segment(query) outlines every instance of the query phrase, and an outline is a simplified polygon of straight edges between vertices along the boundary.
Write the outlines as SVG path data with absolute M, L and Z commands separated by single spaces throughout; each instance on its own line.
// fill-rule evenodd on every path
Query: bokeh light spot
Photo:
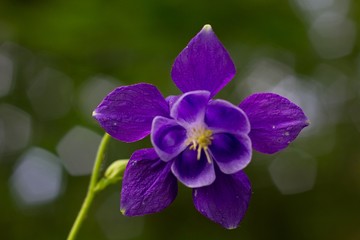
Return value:
M 88 119 L 92 119 L 91 114 L 104 97 L 111 91 L 121 84 L 117 84 L 115 79 L 105 76 L 95 76 L 87 81 L 82 87 L 80 91 L 79 101 L 80 107 L 83 113 Z
M 295 194 L 304 192 L 312 189 L 315 183 L 317 170 L 317 164 L 315 159 L 309 155 L 299 151 L 289 149 L 279 154 L 277 158 L 273 160 L 269 167 L 269 171 L 272 179 L 274 183 L 280 192 L 284 194 Z
M 73 84 L 71 79 L 62 73 L 50 68 L 45 68 L 36 76 L 27 92 L 30 102 L 35 111 L 40 118 L 47 120 L 51 120 L 56 119 L 62 117 L 67 114 L 70 109 L 72 101 L 73 93 Z
M 327 12 L 317 17 L 313 23 L 309 31 L 309 36 L 312 43 L 315 49 L 320 56 L 326 59 L 330 59 L 339 58 L 347 55 L 351 53 L 353 49 L 355 43 L 356 31 L 355 25 L 353 21 L 337 13 Z
M 6 96 L 10 91 L 13 85 L 13 75 L 14 65 L 12 60 L 8 57 L 7 56 L 0 53 L 0 97 Z
M 285 64 L 276 60 L 269 58 L 264 57 L 258 59 L 251 64 L 248 71 L 246 78 L 245 77 L 246 84 L 249 89 L 249 93 L 260 92 L 271 88 L 282 80 L 289 76 L 293 74 L 292 68 Z
M 30 139 L 32 130 L 31 125 L 31 119 L 30 115 L 22 110 L 11 105 L 5 104 L 1 104 L 0 107 L 0 157 L 4 154 L 12 153 L 20 150 L 27 146 Z
M 61 139 L 56 148 L 59 155 L 65 167 L 70 174 L 75 176 L 82 175 L 86 175 L 91 173 L 92 168 L 98 147 L 101 140 L 101 136 L 90 130 L 86 128 L 79 126 L 75 126 Z
M 58 158 L 51 153 L 43 149 L 34 147 L 27 151 L 20 159 L 10 179 L 10 186 L 16 201 L 21 205 L 35 205 L 47 203 L 57 198 L 61 192 L 63 183 L 62 168 Z

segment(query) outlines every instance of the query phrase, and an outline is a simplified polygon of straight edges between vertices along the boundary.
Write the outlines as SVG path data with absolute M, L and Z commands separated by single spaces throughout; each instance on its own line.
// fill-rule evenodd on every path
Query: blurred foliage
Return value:
M 270 59 L 291 69 L 290 74 L 298 78 L 299 83 L 320 86 L 310 105 L 320 105 L 315 111 L 327 112 L 320 122 L 319 118 L 311 119 L 313 126 L 304 136 L 293 143 L 292 147 L 311 156 L 315 163 L 316 176 L 315 183 L 307 191 L 296 194 L 282 194 L 272 182 L 269 166 L 281 155 L 267 156 L 255 154 L 253 161 L 246 170 L 253 185 L 253 196 L 247 215 L 238 229 L 230 231 L 225 230 L 201 216 L 192 205 L 191 190 L 181 187 L 176 201 L 162 213 L 133 219 L 121 217 L 119 206 L 120 185 L 112 186 L 97 197 L 88 218 L 80 232 L 79 239 L 286 239 L 360 239 L 360 160 L 359 139 L 360 123 L 359 100 L 360 90 L 358 80 L 360 72 L 359 43 L 355 37 L 351 50 L 338 57 L 328 57 L 317 50 L 310 37 L 314 19 L 328 8 L 333 11 L 339 10 L 351 23 L 356 34 L 360 25 L 360 5 L 358 1 L 314 0 L 313 3 L 326 4 L 312 13 L 313 17 L 308 18 L 305 10 L 298 3 L 312 2 L 305 0 L 253 0 L 191 1 L 136 0 L 132 1 L 68 0 L 0 0 L 0 54 L 6 54 L 13 62 L 12 86 L 9 93 L 0 97 L 0 103 L 15 106 L 30 115 L 32 123 L 31 137 L 26 147 L 9 153 L 0 151 L 0 178 L 1 182 L 0 203 L 0 239 L 65 239 L 86 193 L 89 176 L 71 176 L 63 167 L 62 191 L 56 199 L 43 204 L 27 205 L 20 202 L 14 194 L 11 178 L 24 152 L 34 146 L 40 147 L 57 155 L 57 145 L 66 133 L 77 124 L 103 135 L 102 129 L 91 118 L 91 112 L 84 114 L 79 103 L 80 94 L 85 84 L 94 76 L 106 76 L 117 85 L 147 82 L 157 85 L 165 96 L 179 93 L 170 78 L 170 71 L 173 60 L 195 34 L 207 23 L 211 24 L 219 37 L 234 59 L 239 73 L 220 95 L 236 104 L 252 90 L 244 83 L 259 60 Z M 35 111 L 29 90 L 42 71 L 49 68 L 54 69 L 70 80 L 64 93 L 59 94 L 71 101 L 69 111 L 55 118 L 44 118 Z M 112 141 L 107 164 L 117 159 L 128 158 L 134 149 L 151 146 L 147 138 L 139 143 L 129 144 Z M 310 93 L 303 89 L 295 88 L 300 96 Z M 0 125 L 0 147 L 8 138 L 2 137 Z M 334 2 L 341 5 L 330 8 Z M 331 36 L 336 37 L 337 31 L 333 31 Z M 327 38 L 319 44 L 327 44 Z M 338 28 L 339 34 L 345 29 Z

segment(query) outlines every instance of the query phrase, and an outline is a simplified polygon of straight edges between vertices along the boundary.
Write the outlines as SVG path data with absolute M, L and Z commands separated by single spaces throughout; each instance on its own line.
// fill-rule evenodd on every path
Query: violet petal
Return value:
M 94 111 L 93 116 L 100 124 L 103 129 L 113 137 L 124 142 L 133 142 L 141 139 L 145 137 L 150 133 L 152 120 L 156 116 L 169 116 L 169 108 L 167 103 L 156 87 L 150 84 L 143 83 L 126 86 L 122 86 L 109 93 Z
M 185 143 L 187 136 L 186 130 L 181 126 L 174 120 L 159 116 L 154 118 L 152 126 L 151 135 L 151 141 L 154 148 L 161 160 L 165 161 L 169 161 L 175 157 L 187 147 Z
M 216 171 L 216 179 L 214 183 L 208 186 L 197 188 L 193 190 L 193 199 L 195 207 L 202 215 L 219 224 L 228 229 L 234 229 L 238 226 L 246 213 L 251 196 L 251 185 L 249 180 L 245 173 L 241 171 L 231 175 L 224 174 L 219 171 Z
M 178 100 L 180 96 L 178 95 L 171 95 L 167 97 L 164 99 L 168 102 L 169 108 L 170 109 L 171 109 L 174 103 Z
M 214 132 L 244 133 L 246 134 L 250 132 L 250 124 L 248 119 L 245 113 L 238 107 L 224 100 L 213 100 L 208 104 L 205 116 L 205 122 L 208 127 Z
M 212 143 L 209 148 L 214 159 L 222 172 L 226 174 L 232 174 L 239 171 L 243 169 L 250 163 L 252 155 L 251 141 L 247 134 L 237 135 L 230 134 L 224 133 L 220 133 L 215 135 L 214 133 Z
M 187 149 L 177 157 L 172 165 L 172 171 L 179 181 L 183 183 L 186 186 L 190 188 L 200 187 L 210 185 L 215 179 L 214 163 L 208 163 L 205 155 L 203 152 L 199 160 L 197 160 L 197 151 L 188 149 Z
M 191 40 L 187 46 L 176 58 L 172 68 L 171 75 L 173 80 L 179 89 L 184 93 L 189 91 L 198 90 L 208 90 L 211 94 L 211 98 L 219 91 L 232 79 L 236 72 L 236 70 L 232 60 L 229 54 L 226 50 L 213 31 L 210 25 L 205 25 L 201 31 Z
M 160 160 L 153 149 L 142 149 L 133 153 L 126 168 L 122 184 L 121 201 L 121 210 L 124 215 L 129 216 L 135 216 L 149 214 L 158 212 L 169 206 L 174 200 L 177 194 L 177 180 L 170 171 L 171 163 L 166 163 Z
M 303 128 L 309 125 L 309 122 L 302 109 L 290 101 L 288 99 L 273 93 L 257 93 L 248 97 L 240 103 L 239 107 L 242 108 L 247 115 L 249 119 L 251 127 L 251 131 L 249 135 L 251 139 L 254 149 L 260 152 L 271 154 L 286 148 L 298 135 Z
M 207 105 L 209 101 L 210 94 L 208 91 L 204 91 L 198 90 L 200 91 L 194 91 L 183 94 L 173 105 L 170 111 L 170 115 L 181 124 L 184 126 L 189 126 L 189 125 L 197 122 L 201 123 L 204 121 L 204 117 Z

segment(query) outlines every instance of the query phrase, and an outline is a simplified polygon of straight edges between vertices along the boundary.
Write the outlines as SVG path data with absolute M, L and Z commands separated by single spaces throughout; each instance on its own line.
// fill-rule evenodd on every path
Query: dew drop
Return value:
M 277 127 L 274 125 L 272 125 L 272 129 L 275 129 Z
M 290 134 L 287 130 L 284 134 L 285 136 L 289 136 Z

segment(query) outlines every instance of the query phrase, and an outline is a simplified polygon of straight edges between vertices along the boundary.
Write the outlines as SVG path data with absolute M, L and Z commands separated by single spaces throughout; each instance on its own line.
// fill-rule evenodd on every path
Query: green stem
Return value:
M 94 198 L 96 193 L 95 188 L 96 187 L 100 172 L 101 165 L 104 159 L 105 151 L 109 141 L 111 139 L 110 135 L 106 134 L 105 134 L 99 146 L 92 173 L 90 182 L 87 194 L 85 199 L 79 212 L 70 232 L 68 236 L 67 240 L 74 240 L 83 222 L 87 215 L 87 213 Z

